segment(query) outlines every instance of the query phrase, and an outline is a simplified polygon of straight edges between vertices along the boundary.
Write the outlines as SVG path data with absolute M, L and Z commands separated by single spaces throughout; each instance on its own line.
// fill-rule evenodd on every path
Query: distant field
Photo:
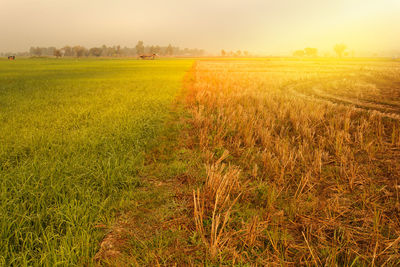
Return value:
M 211 261 L 229 265 L 234 263 L 267 265 L 312 266 L 357 266 L 380 265 L 398 266 L 400 262 L 400 77 L 400 62 L 389 60 L 266 59 L 268 60 L 211 60 L 199 62 L 193 70 L 193 82 L 188 88 L 188 100 L 192 114 L 192 140 L 202 152 L 207 174 L 204 183 L 194 194 L 194 215 L 196 230 Z
M 111 222 L 117 210 L 129 203 L 130 195 L 142 182 L 135 176 L 142 167 L 146 150 L 154 142 L 166 117 L 172 101 L 181 87 L 181 81 L 193 60 L 161 60 L 153 61 L 80 59 L 18 59 L 12 62 L 0 59 L 0 265 L 78 265 L 90 263 L 104 234 L 95 228 L 96 224 Z

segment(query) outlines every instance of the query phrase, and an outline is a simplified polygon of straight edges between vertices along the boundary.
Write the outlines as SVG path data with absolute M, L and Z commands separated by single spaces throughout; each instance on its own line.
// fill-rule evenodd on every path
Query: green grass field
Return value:
M 104 233 L 97 229 L 95 225 L 111 223 L 117 211 L 128 204 L 136 189 L 142 185 L 138 174 L 144 165 L 144 154 L 151 147 L 157 145 L 156 141 L 173 100 L 180 89 L 183 76 L 192 64 L 193 60 L 159 60 L 155 61 L 80 59 L 20 59 L 13 62 L 0 59 L 0 265 L 49 265 L 76 265 L 91 264 Z

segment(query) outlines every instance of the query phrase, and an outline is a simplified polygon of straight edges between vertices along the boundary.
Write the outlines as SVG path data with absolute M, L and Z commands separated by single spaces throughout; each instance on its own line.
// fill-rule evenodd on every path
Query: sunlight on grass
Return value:
M 184 72 L 191 66 L 192 60 L 171 60 L 149 61 L 123 60 L 30 59 L 11 62 L 0 60 L 0 234 L 0 265 L 61 264 L 65 265 L 90 263 L 103 234 L 96 230 L 95 224 L 112 222 L 115 211 L 129 201 L 131 191 L 142 184 L 136 175 L 143 166 L 144 154 L 159 132 L 171 102 L 180 88 Z
M 198 62 L 192 73 L 195 78 L 189 86 L 187 99 L 192 115 L 192 140 L 202 152 L 207 172 L 206 177 L 199 177 L 205 184 L 193 192 L 193 209 L 196 232 L 202 239 L 205 252 L 214 263 L 229 265 L 236 263 L 256 263 L 262 266 L 275 265 L 363 265 L 378 264 L 398 265 L 400 261 L 398 253 L 399 227 L 400 123 L 400 65 L 392 61 L 348 60 L 297 60 L 268 59 L 264 60 L 222 60 Z

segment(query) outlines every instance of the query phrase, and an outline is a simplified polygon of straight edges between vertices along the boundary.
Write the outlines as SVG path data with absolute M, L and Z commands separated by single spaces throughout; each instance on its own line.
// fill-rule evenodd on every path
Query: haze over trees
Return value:
M 333 48 L 334 51 L 336 55 L 340 58 L 346 56 L 350 56 L 354 57 L 355 56 L 355 52 L 354 50 L 348 51 L 348 47 L 344 44 L 336 44 Z M 317 57 L 318 55 L 318 50 L 317 48 L 313 48 L 307 47 L 307 48 L 295 51 L 291 54 L 295 57 Z M 330 57 L 331 55 L 332 54 L 326 51 L 321 53 L 325 57 Z
M 184 56 L 191 57 L 204 56 L 206 52 L 202 49 L 181 48 L 170 44 L 166 46 L 154 45 L 147 45 L 142 41 L 138 41 L 135 46 L 131 47 L 117 45 L 111 46 L 104 45 L 96 47 L 87 48 L 80 45 L 72 46 L 68 45 L 58 48 L 53 46 L 47 47 L 32 46 L 28 51 L 18 52 L 0 52 L 0 56 L 6 56 L 13 55 L 25 57 L 29 56 L 38 57 L 97 57 L 134 57 L 145 54 L 156 54 L 160 56 Z M 331 57 L 336 55 L 338 57 L 353 57 L 356 55 L 359 57 L 382 57 L 399 58 L 400 51 L 394 50 L 389 54 L 373 51 L 357 51 L 357 53 L 351 48 L 344 44 L 337 44 L 329 49 L 320 49 L 309 47 L 293 51 L 291 55 L 295 57 Z M 251 54 L 246 50 L 233 50 L 221 49 L 218 54 L 223 57 L 242 57 L 255 56 Z M 274 56 L 271 54 L 255 54 L 259 56 Z
M 62 51 L 59 49 L 55 49 L 53 55 L 57 58 L 62 57 Z
M 28 52 L 18 53 L 23 56 L 32 56 L 39 57 L 43 56 L 68 57 L 89 57 L 87 56 L 96 57 L 131 57 L 144 54 L 157 54 L 161 56 L 201 56 L 205 54 L 204 49 L 196 49 L 186 48 L 182 49 L 177 46 L 170 44 L 168 46 L 152 45 L 145 45 L 143 41 L 139 41 L 133 48 L 119 46 L 121 45 L 111 46 L 103 45 L 100 47 L 87 48 L 79 45 L 73 46 L 67 45 L 61 48 L 51 47 L 31 47 Z
M 101 56 L 102 52 L 102 49 L 101 48 L 93 47 L 95 48 L 91 48 L 89 51 L 89 55 L 91 55 L 97 57 Z
M 316 48 L 312 48 L 308 47 L 304 49 L 305 55 L 310 57 L 314 57 L 318 56 L 318 49 Z
M 74 46 L 72 49 L 74 53 L 76 56 L 77 57 L 81 57 L 85 55 L 87 55 L 87 49 L 82 46 Z
M 135 46 L 136 50 L 136 54 L 143 54 L 144 52 L 144 46 L 143 41 L 138 41 L 137 45 Z
M 293 56 L 298 57 L 304 57 L 305 54 L 304 50 L 296 50 L 293 54 Z
M 347 48 L 348 47 L 344 44 L 337 44 L 334 46 L 334 50 L 338 57 L 343 57 L 344 54 Z
M 302 50 L 297 50 L 293 52 L 293 56 L 298 57 L 305 57 L 303 56 L 312 57 L 317 57 L 318 55 L 318 49 L 316 48 L 307 47 Z
M 232 51 L 225 51 L 223 48 L 220 52 L 220 55 L 223 57 L 227 56 L 232 57 L 237 57 L 248 56 L 251 54 L 246 50 L 237 50 L 236 52 Z

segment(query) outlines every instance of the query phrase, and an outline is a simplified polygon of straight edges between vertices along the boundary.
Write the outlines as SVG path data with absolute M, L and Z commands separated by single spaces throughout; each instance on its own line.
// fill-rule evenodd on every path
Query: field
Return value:
M 313 59 L 272 58 L 268 59 L 235 59 L 157 60 L 153 61 L 89 59 L 29 59 L 12 62 L 0 61 L 0 227 L 0 265 L 76 265 L 109 264 L 117 266 L 194 265 L 282 265 L 397 266 L 400 262 L 400 61 L 380 59 Z
M 194 214 L 196 228 L 211 258 L 227 264 L 238 263 L 256 263 L 260 265 L 342 265 L 346 266 L 373 265 L 399 265 L 400 217 L 399 191 L 400 187 L 400 62 L 391 61 L 327 60 L 312 60 L 220 61 L 204 61 L 197 64 L 193 74 L 194 78 L 189 90 L 188 103 L 192 113 L 193 141 L 202 151 L 207 173 L 204 185 L 194 192 Z
M 91 262 L 104 235 L 95 225 L 112 223 L 117 212 L 130 203 L 136 188 L 140 187 L 142 182 L 137 176 L 144 164 L 144 155 L 159 134 L 172 102 L 179 91 L 184 73 L 192 64 L 192 60 L 163 60 L 159 61 L 70 59 L 22 59 L 12 62 L 0 60 L 0 266 L 47 265 L 83 265 Z

